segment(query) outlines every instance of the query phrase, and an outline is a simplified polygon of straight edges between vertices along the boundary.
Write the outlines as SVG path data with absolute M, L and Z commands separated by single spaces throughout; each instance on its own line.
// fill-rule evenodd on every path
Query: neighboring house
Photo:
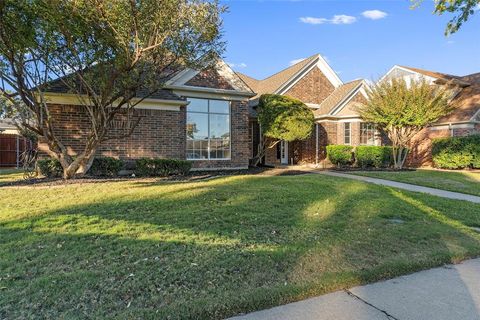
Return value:
M 437 85 L 441 86 L 448 85 L 452 91 L 452 99 L 450 103 L 455 107 L 454 111 L 418 134 L 411 145 L 411 149 L 409 161 L 409 165 L 415 166 L 424 165 L 431 165 L 431 147 L 433 138 L 456 136 L 462 136 L 471 134 L 480 133 L 480 73 L 477 73 L 465 76 L 458 76 L 452 75 L 410 67 L 396 65 L 386 73 L 386 75 L 379 81 L 397 78 L 402 78 L 407 81 L 418 81 L 422 79 L 433 85 Z
M 311 109 L 315 116 L 315 124 L 312 135 L 306 141 L 283 142 L 279 143 L 276 148 L 267 150 L 265 164 L 295 164 L 299 163 L 320 164 L 326 157 L 326 146 L 330 144 L 373 145 L 380 144 L 381 142 L 372 125 L 363 122 L 356 111 L 356 106 L 366 101 L 365 80 L 356 80 L 344 83 L 321 55 L 316 54 L 263 80 L 257 80 L 242 74 L 237 74 L 258 94 L 250 99 L 251 117 L 250 124 L 252 147 L 252 159 L 256 154 L 260 137 L 260 129 L 256 120 L 256 109 L 260 95 L 269 93 L 286 95 L 301 100 Z
M 135 108 L 133 116 L 141 118 L 132 135 L 126 138 L 110 140 L 99 148 L 98 155 L 117 157 L 126 160 L 132 160 L 144 157 L 185 159 L 193 161 L 193 167 L 199 169 L 211 168 L 220 169 L 248 168 L 251 151 L 250 152 L 248 118 L 248 99 L 256 94 L 238 77 L 224 61 L 218 59 L 214 67 L 201 71 L 186 69 L 178 72 L 170 78 L 161 90 L 139 103 Z M 46 97 L 50 107 L 50 111 L 55 123 L 56 133 L 72 148 L 68 151 L 73 155 L 80 151 L 84 145 L 89 123 L 86 112 L 80 105 L 78 98 L 73 94 L 69 94 L 67 88 L 58 80 L 51 85 Z M 112 124 L 111 133 L 121 135 L 132 122 L 120 116 Z M 40 149 L 45 148 L 45 144 L 39 144 Z

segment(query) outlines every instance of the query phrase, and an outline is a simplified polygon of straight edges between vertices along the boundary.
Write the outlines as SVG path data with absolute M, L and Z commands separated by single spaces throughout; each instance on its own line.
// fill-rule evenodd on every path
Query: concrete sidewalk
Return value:
M 473 259 L 458 265 L 451 265 L 424 271 L 369 285 L 357 287 L 345 291 L 341 291 L 241 316 L 231 318 L 231 320 L 375 320 L 379 319 L 386 320 L 480 320 L 480 259 Z
M 388 180 L 355 175 L 337 172 L 329 171 L 310 171 L 313 173 L 321 174 L 330 176 L 346 178 L 360 181 L 372 183 L 380 185 L 393 187 L 410 191 L 425 193 L 437 196 L 451 199 L 462 200 L 468 201 L 476 203 L 480 203 L 480 197 L 461 193 L 448 191 L 427 187 L 404 183 Z

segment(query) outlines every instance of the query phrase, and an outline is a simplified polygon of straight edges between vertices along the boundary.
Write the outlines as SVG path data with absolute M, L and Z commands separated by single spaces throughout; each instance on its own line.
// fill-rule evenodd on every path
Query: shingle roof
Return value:
M 154 93 L 149 96 L 149 98 L 154 99 L 164 100 L 183 101 L 186 99 L 175 94 L 172 90 L 164 89 L 159 89 Z M 70 88 L 59 78 L 51 81 L 47 84 L 48 92 L 53 93 L 61 93 L 66 94 L 71 92 Z M 136 94 L 137 98 L 144 98 L 148 93 L 148 89 L 139 89 Z
M 475 114 L 480 110 L 480 80 L 471 85 L 462 89 L 459 94 L 455 97 L 451 103 L 455 107 L 455 111 L 448 115 L 442 118 L 437 122 L 444 123 L 470 121 Z
M 446 81 L 446 82 L 451 81 L 457 82 L 460 84 L 465 85 L 469 85 L 469 83 L 461 77 L 449 74 L 426 70 L 412 67 L 404 66 L 399 66 L 402 68 L 410 70 L 430 77 L 435 78 Z
M 257 99 L 260 95 L 268 93 L 273 93 L 282 87 L 282 86 L 310 64 L 320 56 L 316 54 L 305 59 L 269 77 L 262 80 L 258 80 L 238 72 L 237 73 L 242 80 L 257 94 L 253 99 Z
M 337 88 L 321 103 L 318 109 L 313 112 L 315 116 L 327 115 L 338 105 L 350 96 L 352 92 L 359 87 L 362 83 L 364 79 L 358 79 L 344 84 Z

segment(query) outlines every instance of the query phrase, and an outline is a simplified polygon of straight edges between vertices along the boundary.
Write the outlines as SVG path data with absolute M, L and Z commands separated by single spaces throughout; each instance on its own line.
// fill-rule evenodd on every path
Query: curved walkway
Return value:
M 360 176 L 337 172 L 329 171 L 313 171 L 312 169 L 312 173 L 322 174 L 330 176 L 345 178 L 387 186 L 407 190 L 409 191 L 425 193 L 445 198 L 468 201 L 476 203 L 480 203 L 480 197 L 461 193 L 448 191 L 444 190 L 421 186 L 410 184 L 375 178 Z

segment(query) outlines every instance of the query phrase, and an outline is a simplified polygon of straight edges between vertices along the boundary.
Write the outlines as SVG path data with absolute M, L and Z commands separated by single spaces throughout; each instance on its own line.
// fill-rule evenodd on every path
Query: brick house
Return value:
M 250 157 L 248 99 L 255 95 L 252 91 L 223 60 L 218 59 L 214 67 L 204 70 L 183 69 L 169 79 L 163 88 L 137 105 L 134 110 L 133 117 L 141 119 L 130 137 L 110 140 L 99 148 L 98 155 L 115 157 L 126 160 L 132 160 L 144 157 L 186 159 L 192 161 L 195 169 L 213 168 L 218 169 L 242 169 L 248 167 Z M 84 145 L 89 122 L 86 112 L 76 95 L 68 94 L 68 90 L 60 81 L 51 83 L 46 97 L 52 118 L 55 123 L 56 133 L 69 147 L 69 153 L 75 155 Z M 124 135 L 133 121 L 119 115 L 113 122 L 110 131 L 111 137 Z M 40 142 L 39 149 L 47 148 L 46 144 Z
M 260 95 L 266 93 L 284 94 L 300 100 L 310 107 L 315 117 L 315 125 L 312 135 L 306 141 L 282 142 L 276 148 L 268 150 L 265 161 L 268 164 L 295 164 L 299 163 L 322 164 L 326 157 L 326 146 L 331 144 L 364 145 L 377 145 L 388 144 L 388 139 L 381 135 L 372 124 L 365 123 L 358 114 L 357 107 L 366 101 L 367 97 L 366 91 L 367 87 L 366 81 L 361 79 L 343 83 L 325 60 L 317 54 L 275 74 L 263 80 L 257 80 L 239 73 L 239 76 L 258 94 L 250 99 L 250 126 L 252 146 L 252 158 L 257 149 L 259 141 L 259 130 L 255 115 L 255 110 Z M 431 142 L 433 138 L 466 135 L 480 132 L 480 73 L 462 77 L 408 67 L 394 66 L 380 81 L 396 77 L 402 77 L 408 80 L 426 79 L 433 85 L 448 85 L 453 87 L 454 95 L 451 102 L 455 107 L 454 111 L 417 135 L 412 143 L 409 166 L 431 165 Z
M 141 119 L 130 137 L 119 139 L 113 139 L 99 148 L 98 154 L 130 160 L 146 157 L 171 158 L 192 160 L 194 169 L 240 169 L 247 168 L 251 159 L 256 155 L 260 138 L 260 130 L 256 118 L 256 109 L 260 95 L 267 93 L 283 94 L 301 100 L 311 109 L 315 117 L 315 124 L 311 135 L 306 141 L 280 142 L 276 148 L 269 149 L 265 158 L 266 164 L 323 164 L 326 158 L 326 146 L 330 144 L 367 145 L 380 145 L 388 143 L 371 124 L 363 122 L 356 108 L 367 100 L 367 83 L 361 79 L 344 83 L 321 55 L 315 54 L 261 81 L 232 70 L 223 60 L 219 59 L 213 68 L 202 70 L 185 69 L 176 73 L 161 90 L 141 102 L 134 110 L 134 116 Z M 395 66 L 382 78 L 402 77 L 413 80 L 424 78 L 435 85 L 454 84 L 456 93 L 451 102 L 456 106 L 455 111 L 418 135 L 413 145 L 410 160 L 411 165 L 431 164 L 431 139 L 437 137 L 462 135 L 480 132 L 480 73 L 461 77 L 407 67 Z M 74 155 L 84 144 L 89 120 L 77 97 L 69 93 L 61 83 L 52 84 L 46 96 L 58 135 L 68 144 L 70 153 Z M 113 135 L 122 135 L 129 126 L 129 120 L 119 115 L 110 128 Z M 40 149 L 45 148 L 45 144 L 39 143 Z
M 465 76 L 457 76 L 415 68 L 395 65 L 385 75 L 381 80 L 387 80 L 393 78 L 402 78 L 407 81 L 416 81 L 423 79 L 433 85 L 443 86 L 448 85 L 452 91 L 451 103 L 455 108 L 452 113 L 440 119 L 436 123 L 420 132 L 414 139 L 410 147 L 411 151 L 408 161 L 410 166 L 432 165 L 431 153 L 432 139 L 441 137 L 462 136 L 480 133 L 480 73 L 477 73 Z
M 258 104 L 260 94 L 271 93 L 286 95 L 303 101 L 313 111 L 315 118 L 315 124 L 312 135 L 307 140 L 288 143 L 283 141 L 275 148 L 267 150 L 265 164 L 320 164 L 326 159 L 326 146 L 330 144 L 377 145 L 381 144 L 381 139 L 370 124 L 364 123 L 355 110 L 357 105 L 366 101 L 367 96 L 365 90 L 366 82 L 361 79 L 345 83 L 337 75 L 321 55 L 316 54 L 273 75 L 263 80 L 257 80 L 238 72 L 239 76 L 258 94 L 250 99 L 250 127 L 252 139 L 252 158 L 258 148 L 259 138 L 259 128 L 256 119 L 255 109 Z

